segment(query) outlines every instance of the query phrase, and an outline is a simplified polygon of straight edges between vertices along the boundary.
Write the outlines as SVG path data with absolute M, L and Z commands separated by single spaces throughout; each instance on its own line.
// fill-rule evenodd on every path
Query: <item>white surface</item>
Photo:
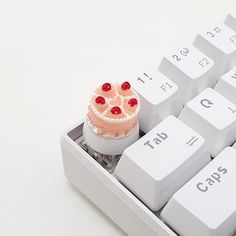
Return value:
M 20 1 L 13 0 L 0 2 L 0 113 L 1 117 L 0 130 L 1 153 L 0 166 L 0 184 L 1 188 L 0 203 L 0 234 L 6 236 L 15 236 L 42 235 L 46 236 L 109 235 L 125 235 L 113 223 L 98 210 L 81 194 L 68 184 L 63 174 L 59 141 L 59 137 L 63 131 L 83 118 L 86 112 L 89 97 L 95 86 L 104 81 L 124 79 L 128 73 L 132 72 L 141 66 L 150 65 L 157 66 L 164 53 L 185 43 L 191 43 L 197 32 L 209 25 L 217 22 L 221 23 L 229 11 L 235 8 L 235 0 L 221 1 L 210 0 L 188 1 L 155 0 L 138 2 L 134 1 L 62 1 L 49 0 L 35 1 L 26 0 Z
M 165 207 L 161 214 L 161 215 L 166 222 L 181 235 L 186 236 L 199 236 L 197 235 L 206 236 L 231 236 L 236 229 L 236 204 L 235 200 L 236 196 L 235 186 L 236 168 L 236 161 L 235 157 L 236 153 L 235 149 L 228 147 L 221 152 L 214 160 L 195 176 L 182 188 L 176 193 Z
M 205 141 L 199 134 L 195 132 L 178 119 L 173 116 L 169 116 L 135 143 L 126 149 L 123 154 L 115 169 L 115 174 L 121 182 L 145 203 L 148 207 L 154 211 L 158 211 L 169 200 L 171 196 L 193 176 L 207 164 L 210 162 L 210 156 L 206 146 Z
M 234 141 L 236 141 L 236 105 L 228 100 L 219 93 L 209 87 L 201 93 L 193 99 L 188 102 L 180 114 L 179 119 L 186 123 L 190 127 L 204 137 L 206 141 L 208 149 L 212 157 L 214 157 L 226 147 L 233 144 Z

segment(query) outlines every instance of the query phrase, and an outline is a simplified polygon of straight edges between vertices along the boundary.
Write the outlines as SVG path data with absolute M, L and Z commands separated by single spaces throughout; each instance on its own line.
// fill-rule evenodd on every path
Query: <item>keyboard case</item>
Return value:
M 73 127 L 61 136 L 61 144 L 64 168 L 65 175 L 72 184 L 84 194 L 101 210 L 126 233 L 131 236 L 178 236 L 167 226 L 150 210 L 138 199 L 117 180 L 113 175 L 108 172 L 99 164 L 78 144 L 78 140 L 82 140 L 83 136 L 83 121 Z

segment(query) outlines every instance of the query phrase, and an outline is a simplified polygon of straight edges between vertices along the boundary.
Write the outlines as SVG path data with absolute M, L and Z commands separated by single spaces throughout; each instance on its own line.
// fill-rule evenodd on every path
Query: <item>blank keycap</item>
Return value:
M 215 90 L 222 94 L 225 97 L 231 101 L 236 104 L 236 67 L 235 67 L 232 69 L 227 73 L 222 76 L 218 82 L 215 88 Z
M 175 82 L 180 89 L 180 91 L 184 103 L 192 98 L 207 87 L 214 85 L 216 81 L 216 77 L 214 75 L 214 66 L 213 68 L 214 62 L 210 58 L 205 55 L 196 48 L 192 46 L 190 47 L 182 48 L 174 51 L 165 57 L 163 59 L 160 64 L 159 69 L 165 75 L 174 82 Z
M 224 23 L 229 27 L 236 32 L 236 16 L 232 14 L 228 14 L 227 18 L 226 18 Z
M 209 164 L 195 176 L 183 187 L 174 195 L 164 208 L 161 214 L 162 219 L 174 229 L 179 235 L 186 236 L 231 236 L 236 229 L 236 193 L 235 189 L 236 169 L 236 150 L 229 147 L 223 151 Z
M 176 118 L 172 116 L 169 116 L 153 129 L 139 140 L 125 150 L 115 170 L 115 174 L 120 181 L 128 188 L 150 208 L 154 211 L 159 210 L 170 198 L 175 192 L 193 176 L 211 160 L 208 152 L 203 138 Z
M 185 105 L 185 107 L 178 117 L 184 122 L 204 137 L 208 148 L 212 157 L 214 157 L 227 146 L 231 145 L 236 139 L 236 105 L 231 102 L 214 90 L 209 87 L 200 94 Z
M 156 70 L 147 70 L 136 75 L 131 81 L 134 88 L 138 93 L 140 97 L 141 105 L 139 116 L 139 124 L 142 131 L 146 133 L 156 126 L 158 123 L 169 115 L 178 115 L 183 107 L 183 103 L 181 103 L 180 96 L 178 88 L 175 83 L 174 83 L 165 76 Z
M 233 67 L 236 63 L 236 33 L 232 29 L 225 25 L 219 25 L 221 26 L 217 26 L 209 28 L 209 29 L 198 34 L 194 42 L 194 46 L 195 46 L 209 57 L 214 61 L 217 67 L 217 77 L 221 76 L 223 74 Z

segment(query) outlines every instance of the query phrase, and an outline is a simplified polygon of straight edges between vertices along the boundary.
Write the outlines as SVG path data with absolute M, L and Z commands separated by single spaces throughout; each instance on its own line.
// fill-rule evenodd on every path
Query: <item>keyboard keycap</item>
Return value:
M 198 134 L 187 126 L 182 122 L 173 116 L 169 116 L 152 130 L 132 145 L 125 150 L 114 172 L 118 179 L 149 207 L 154 211 L 158 210 L 170 199 L 173 194 L 210 161 L 210 157 L 203 138 Z
M 223 74 L 225 73 L 235 65 L 236 65 L 236 32 L 235 32 L 227 26 L 225 25 L 219 25 L 221 26 L 216 26 L 198 34 L 194 42 L 194 46 L 195 46 L 209 57 L 215 62 L 217 69 L 217 77 L 219 77 Z
M 235 189 L 236 169 L 236 150 L 229 147 L 223 151 L 209 164 L 195 176 L 183 187 L 174 195 L 164 208 L 161 214 L 162 219 L 174 229 L 178 233 L 183 236 L 231 236 L 236 229 L 236 193 Z
M 233 148 L 235 148 L 236 150 L 236 141 L 233 146 Z
M 179 119 L 186 123 L 189 126 L 204 137 L 208 148 L 212 157 L 214 157 L 227 146 L 231 145 L 236 139 L 236 105 L 231 102 L 214 90 L 210 88 L 206 88 L 203 92 L 186 104 L 183 110 L 179 115 Z
M 228 14 L 227 18 L 225 20 L 224 24 L 225 24 L 229 27 L 236 32 L 236 16 L 232 14 Z
M 131 82 L 132 82 L 133 87 L 137 92 L 139 94 L 141 103 L 141 107 L 139 115 L 139 124 L 142 131 L 146 133 L 156 126 L 161 121 L 169 115 L 178 115 L 183 108 L 183 104 L 181 103 L 180 96 L 178 88 L 175 83 L 174 83 L 158 71 L 156 70 L 149 70 L 138 74 Z
M 232 69 L 227 73 L 222 76 L 219 80 L 215 88 L 215 90 L 222 94 L 225 97 L 231 101 L 236 104 L 236 67 L 235 67 Z
M 216 81 L 216 77 L 214 75 L 214 66 L 213 68 L 214 62 L 210 58 L 205 55 L 196 48 L 192 46 L 191 47 L 179 49 L 172 52 L 171 54 L 164 57 L 160 64 L 159 69 L 165 75 L 174 82 L 176 83 L 180 90 L 181 96 L 182 94 L 182 99 L 184 103 L 191 99 L 207 87 L 214 85 Z

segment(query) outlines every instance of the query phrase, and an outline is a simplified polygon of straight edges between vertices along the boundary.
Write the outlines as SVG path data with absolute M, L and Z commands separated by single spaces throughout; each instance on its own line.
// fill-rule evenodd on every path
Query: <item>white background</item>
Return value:
M 222 22 L 227 13 L 236 8 L 236 0 L 190 0 L 120 1 L 102 0 L 97 1 L 83 0 L 64 1 L 58 0 L 23 1 L 15 0 L 1 0 L 0 5 L 0 236 L 80 236 L 95 235 L 108 236 L 125 235 L 122 231 L 116 226 L 78 191 L 72 187 L 64 177 L 60 151 L 59 138 L 63 131 L 76 123 L 85 116 L 90 94 L 97 85 L 105 81 L 128 80 L 129 74 L 145 66 L 157 67 L 162 56 L 173 48 L 192 43 L 197 31 L 216 23 Z

